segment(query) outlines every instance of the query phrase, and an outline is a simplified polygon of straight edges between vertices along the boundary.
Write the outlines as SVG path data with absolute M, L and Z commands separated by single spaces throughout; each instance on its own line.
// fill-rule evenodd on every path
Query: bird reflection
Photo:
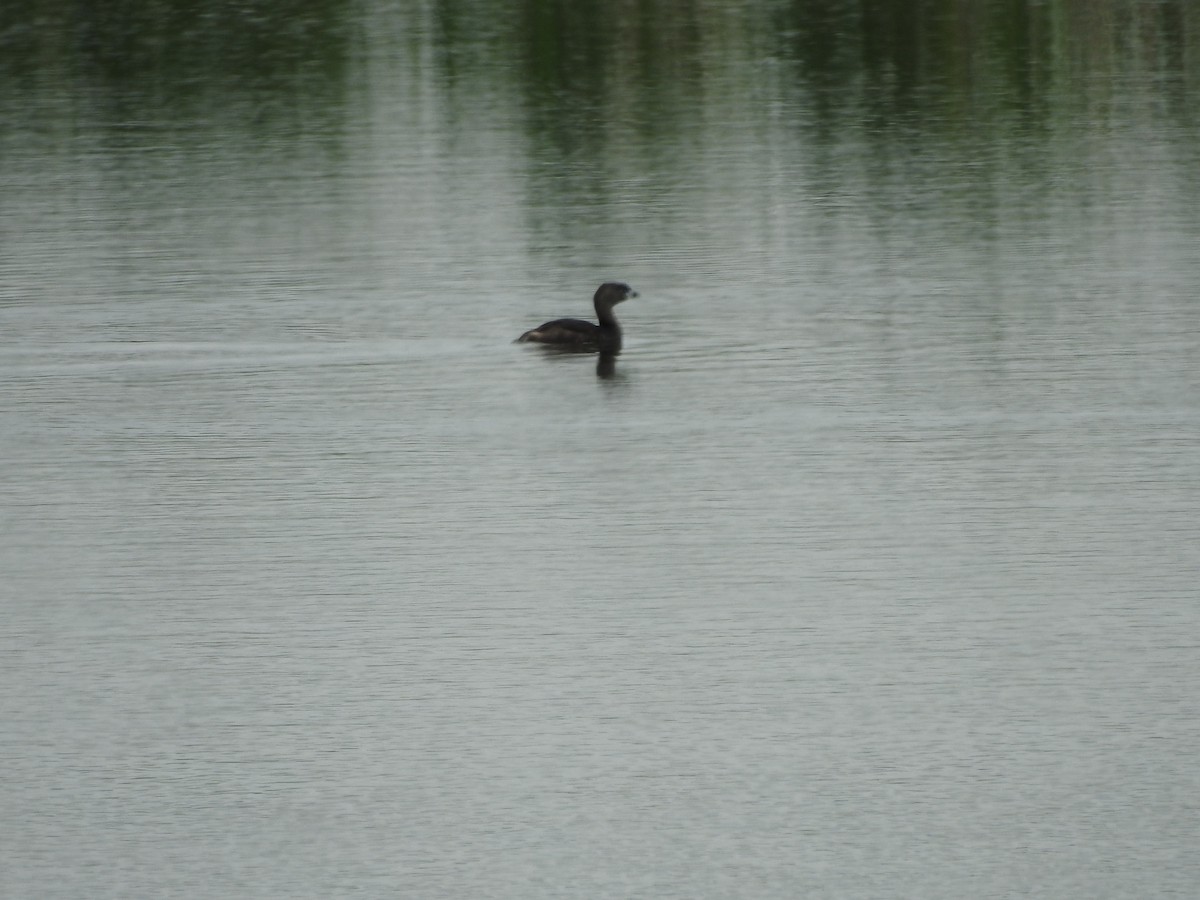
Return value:
M 588 349 L 545 345 L 540 348 L 544 356 L 564 359 L 573 358 L 583 355 L 596 354 L 597 358 L 596 369 L 596 376 L 601 379 L 611 379 L 617 375 L 616 359 L 620 352 L 619 344 L 615 347 L 605 347 L 598 351 L 594 348 Z
M 597 377 L 603 379 L 609 379 L 615 376 L 616 370 L 616 360 L 617 352 L 611 351 L 601 351 L 598 356 L 596 371 Z

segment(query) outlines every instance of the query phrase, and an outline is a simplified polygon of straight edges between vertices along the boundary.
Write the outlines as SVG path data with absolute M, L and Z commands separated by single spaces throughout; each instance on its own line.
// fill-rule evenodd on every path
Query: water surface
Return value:
M 993 4 L 915 13 L 906 6 L 649 4 L 640 13 L 583 2 L 550 16 L 537 4 L 478 1 L 395 11 L 382 4 L 293 3 L 273 11 L 227 8 L 199 22 L 171 3 L 125 5 L 91 20 L 21 5 L 6 13 L 0 111 L 0 702 L 5 760 L 0 887 L 13 897 L 848 897 L 1189 896 L 1197 883 L 1200 509 L 1200 336 L 1196 17 L 1185 4 Z M 597 378 L 595 359 L 509 343 L 545 318 L 585 315 L 596 283 L 626 279 L 642 294 L 619 309 L 627 336 L 611 378 Z

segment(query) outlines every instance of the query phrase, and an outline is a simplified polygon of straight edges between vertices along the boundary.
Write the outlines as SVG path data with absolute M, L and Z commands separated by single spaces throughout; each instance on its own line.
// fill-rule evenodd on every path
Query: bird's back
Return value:
M 516 341 L 521 342 L 532 342 L 570 344 L 594 344 L 599 342 L 602 330 L 599 325 L 584 320 L 569 318 L 564 318 L 547 322 L 521 335 Z

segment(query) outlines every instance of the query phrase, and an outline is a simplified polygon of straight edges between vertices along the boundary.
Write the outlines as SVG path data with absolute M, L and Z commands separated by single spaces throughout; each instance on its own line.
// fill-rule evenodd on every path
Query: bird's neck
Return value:
M 596 305 L 596 312 L 599 325 L 603 328 L 619 328 L 618 323 L 611 306 L 603 305 Z

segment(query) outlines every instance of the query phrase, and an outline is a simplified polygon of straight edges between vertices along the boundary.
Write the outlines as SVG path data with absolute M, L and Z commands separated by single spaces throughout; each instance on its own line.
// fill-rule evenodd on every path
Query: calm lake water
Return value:
M 905 4 L 575 4 L 552 13 L 531 2 L 246 4 L 192 20 L 192 5 L 149 0 L 94 14 L 20 2 L 0 18 L 0 800 L 0 893 L 7 897 L 832 898 L 1193 897 L 1200 878 L 1200 147 L 1200 19 L 1187 3 L 950 4 L 918 15 Z M 553 355 L 511 339 L 547 318 L 588 315 L 597 283 L 628 280 L 642 295 L 619 308 L 626 348 L 606 378 L 591 355 Z

